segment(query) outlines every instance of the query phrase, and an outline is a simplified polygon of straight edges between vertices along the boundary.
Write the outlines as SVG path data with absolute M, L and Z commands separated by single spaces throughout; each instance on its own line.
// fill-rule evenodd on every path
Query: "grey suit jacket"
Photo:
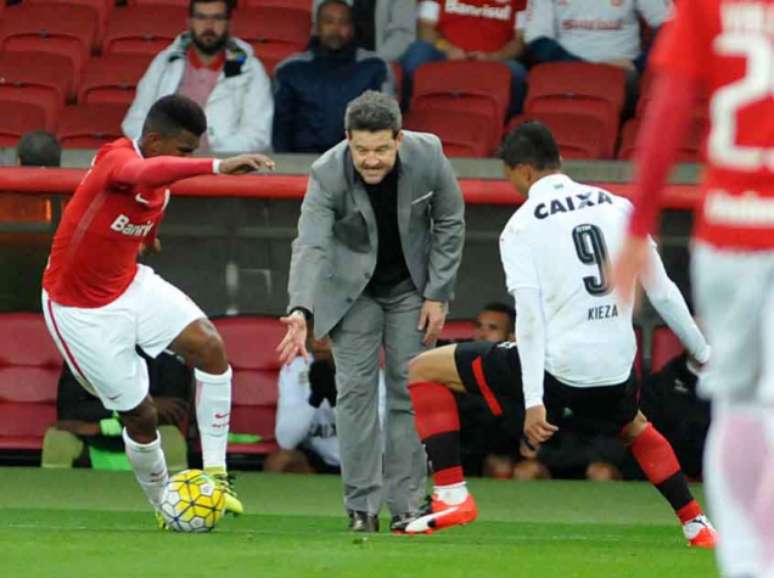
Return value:
M 343 141 L 322 155 L 312 166 L 298 226 L 298 236 L 293 243 L 288 287 L 290 308 L 303 307 L 314 313 L 316 336 L 324 336 L 339 322 L 366 287 L 376 267 L 378 236 L 376 218 L 366 191 L 355 172 L 347 141 Z M 460 188 L 448 159 L 443 154 L 440 140 L 433 134 L 404 131 L 399 153 L 401 161 L 398 182 L 398 222 L 402 248 L 413 283 L 425 299 L 447 302 L 451 299 L 464 244 L 464 204 Z

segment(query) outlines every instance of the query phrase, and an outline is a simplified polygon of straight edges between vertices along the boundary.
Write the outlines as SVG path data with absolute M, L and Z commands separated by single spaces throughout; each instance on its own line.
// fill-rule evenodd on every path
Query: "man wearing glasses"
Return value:
M 191 0 L 189 6 L 188 31 L 179 35 L 170 46 L 156 56 L 138 85 L 136 97 L 121 126 L 127 137 L 137 139 L 148 111 L 155 101 L 164 96 L 175 93 L 191 98 L 205 110 L 208 128 L 202 138 L 199 153 L 224 154 L 234 152 L 267 150 L 270 145 L 274 107 L 270 80 L 259 60 L 254 57 L 252 48 L 245 42 L 229 35 L 229 27 L 234 0 Z

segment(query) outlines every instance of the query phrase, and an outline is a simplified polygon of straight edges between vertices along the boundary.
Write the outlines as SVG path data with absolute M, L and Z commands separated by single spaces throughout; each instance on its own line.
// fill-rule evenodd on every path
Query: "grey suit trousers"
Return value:
M 416 511 L 426 491 L 426 457 L 415 428 L 413 408 L 407 389 L 408 361 L 424 349 L 421 340 L 424 334 L 417 327 L 423 300 L 410 281 L 405 281 L 384 294 L 365 291 L 330 333 L 335 364 L 338 394 L 336 408 L 337 431 L 340 448 L 343 486 L 345 509 L 377 514 L 385 501 L 392 516 Z M 386 409 L 383 433 L 380 427 L 378 415 L 378 382 L 380 349 L 383 345 L 385 353 Z

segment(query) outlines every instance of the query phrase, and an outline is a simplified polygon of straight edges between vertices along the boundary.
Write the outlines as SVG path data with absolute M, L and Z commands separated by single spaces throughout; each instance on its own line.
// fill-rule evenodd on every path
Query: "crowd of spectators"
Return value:
M 537 63 L 572 60 L 605 63 L 624 68 L 628 72 L 630 104 L 636 99 L 638 78 L 644 69 L 651 40 L 668 15 L 669 1 L 649 0 L 615 2 L 547 0 L 310 0 L 313 13 L 307 49 L 280 62 L 271 79 L 248 43 L 230 34 L 230 23 L 234 2 L 230 0 L 195 0 L 190 3 L 189 28 L 153 60 L 139 84 L 137 95 L 121 126 L 128 137 L 137 138 L 146 112 L 158 97 L 177 92 L 190 97 L 205 108 L 209 126 L 199 152 L 266 151 L 320 153 L 342 139 L 345 104 L 366 90 L 377 90 L 392 94 L 396 89 L 395 70 L 402 71 L 402 108 L 409 107 L 415 71 L 425 63 L 442 60 L 501 61 L 511 72 L 510 116 L 521 112 L 528 86 L 528 68 Z

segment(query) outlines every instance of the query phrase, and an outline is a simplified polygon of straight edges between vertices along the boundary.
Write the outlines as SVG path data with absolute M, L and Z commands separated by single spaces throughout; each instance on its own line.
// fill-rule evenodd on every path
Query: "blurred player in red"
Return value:
M 710 506 L 721 536 L 718 554 L 722 575 L 731 578 L 774 577 L 774 397 L 774 165 L 774 1 L 679 0 L 675 18 L 662 33 L 651 62 L 659 77 L 641 136 L 638 164 L 636 209 L 631 220 L 628 240 L 613 268 L 613 280 L 624 297 L 646 264 L 647 234 L 657 229 L 661 192 L 681 139 L 685 135 L 697 95 L 704 90 L 710 97 L 710 130 L 707 146 L 708 161 L 701 189 L 704 198 L 697 212 L 693 248 L 692 277 L 698 312 L 704 323 L 713 352 L 699 387 L 714 400 L 714 415 L 705 454 L 705 478 Z
M 154 103 L 147 116 L 139 142 L 122 138 L 102 147 L 66 208 L 55 236 L 43 280 L 42 305 L 48 329 L 74 375 L 85 388 L 99 397 L 107 409 L 119 412 L 127 455 L 144 493 L 155 508 L 164 497 L 168 473 L 157 430 L 157 410 L 149 393 L 147 366 L 134 349 L 137 344 L 152 358 L 169 348 L 194 367 L 197 384 L 196 409 L 205 468 L 227 492 L 226 509 L 239 514 L 243 507 L 232 491 L 226 473 L 226 449 L 231 399 L 231 372 L 220 336 L 202 311 L 186 295 L 154 273 L 151 268 L 137 263 L 138 253 L 144 248 L 161 249 L 156 234 L 170 195 L 168 186 L 179 179 L 208 174 L 242 174 L 264 167 L 273 168 L 273 162 L 263 155 L 247 154 L 221 160 L 190 157 L 206 128 L 206 118 L 199 105 L 184 96 L 170 95 Z

